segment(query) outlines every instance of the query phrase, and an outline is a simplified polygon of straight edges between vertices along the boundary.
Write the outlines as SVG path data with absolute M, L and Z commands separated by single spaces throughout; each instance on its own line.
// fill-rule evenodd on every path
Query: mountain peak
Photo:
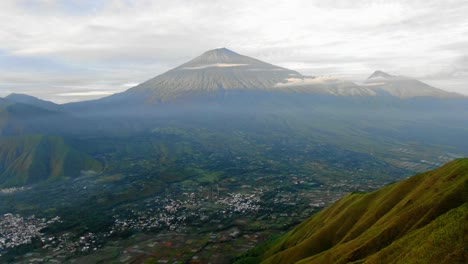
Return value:
M 224 47 L 220 48 L 218 48 L 206 51 L 200 56 L 212 56 L 216 55 L 235 56 L 241 56 L 241 55 L 235 52 Z
M 218 48 L 204 52 L 199 56 L 161 75 L 155 77 L 127 91 L 132 94 L 144 91 L 146 95 L 150 94 L 148 101 L 167 100 L 186 95 L 210 92 L 218 92 L 224 90 L 241 90 L 278 89 L 275 85 L 282 83 L 293 77 L 298 78 L 303 77 L 300 73 L 270 64 L 251 57 L 239 54 L 226 48 Z
M 368 78 L 363 84 L 372 89 L 377 89 L 378 91 L 387 93 L 390 95 L 395 96 L 400 98 L 423 97 L 452 98 L 462 97 L 462 95 L 445 91 L 431 86 L 418 80 L 409 77 L 403 76 L 399 76 L 391 75 L 382 71 L 377 70 L 370 76 Z
M 177 67 L 170 71 L 185 71 L 189 70 L 191 71 L 195 70 L 200 71 L 209 71 L 213 70 L 218 71 L 222 69 L 229 72 L 233 69 L 249 71 L 267 70 L 282 71 L 289 71 L 283 68 L 272 65 L 250 57 L 239 54 L 233 51 L 223 47 L 211 50 L 205 52 L 199 56 Z
M 183 65 L 184 67 L 191 66 L 211 65 L 212 64 L 227 63 L 248 64 L 249 57 L 244 56 L 237 53 L 233 51 L 223 47 L 224 48 L 220 48 L 207 51 L 190 61 Z
M 396 77 L 385 72 L 378 70 L 376 70 L 373 74 L 368 77 L 368 79 L 380 77 L 383 78 L 387 78 Z

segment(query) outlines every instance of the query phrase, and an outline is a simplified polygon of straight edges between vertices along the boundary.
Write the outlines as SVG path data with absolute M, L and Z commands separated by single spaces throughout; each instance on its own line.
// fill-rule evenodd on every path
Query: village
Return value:
M 7 213 L 0 217 L 0 256 L 3 251 L 14 248 L 18 246 L 31 243 L 33 239 L 43 239 L 45 235 L 40 231 L 52 224 L 60 221 L 60 217 L 56 217 L 49 220 L 42 218 L 37 218 L 33 215 L 26 218 L 16 214 Z

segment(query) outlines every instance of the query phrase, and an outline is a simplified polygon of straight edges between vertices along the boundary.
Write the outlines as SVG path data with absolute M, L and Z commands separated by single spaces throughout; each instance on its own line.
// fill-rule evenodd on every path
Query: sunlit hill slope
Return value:
M 100 171 L 102 168 L 101 164 L 86 154 L 80 152 L 65 143 L 62 137 L 35 135 L 27 136 L 5 137 L 0 138 L 0 186 L 11 186 L 35 183 L 45 180 L 50 180 L 65 177 L 72 177 L 79 176 L 83 170 L 91 170 Z
M 466 263 L 468 255 L 467 243 L 468 239 L 468 158 L 455 160 L 438 169 L 417 175 L 401 182 L 392 184 L 368 194 L 354 193 L 347 195 L 329 207 L 313 216 L 276 241 L 245 254 L 238 263 L 253 263 L 257 262 L 268 263 Z

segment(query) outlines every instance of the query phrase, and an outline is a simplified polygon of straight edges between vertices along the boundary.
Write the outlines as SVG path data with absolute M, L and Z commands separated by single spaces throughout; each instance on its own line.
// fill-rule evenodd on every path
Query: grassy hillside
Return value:
M 13 186 L 41 182 L 39 181 L 50 180 L 62 177 L 74 177 L 79 175 L 82 170 L 94 170 L 98 171 L 102 169 L 101 164 L 89 156 L 78 151 L 68 145 L 64 142 L 63 138 L 59 137 L 36 135 L 32 136 L 26 136 L 4 137 L 0 138 L 0 186 Z
M 347 195 L 332 205 L 313 216 L 276 241 L 245 254 L 238 262 L 243 263 L 405 263 L 466 263 L 468 259 L 468 159 L 459 159 L 445 165 L 438 169 L 417 175 L 401 182 L 389 185 L 377 191 L 366 194 L 355 193 Z

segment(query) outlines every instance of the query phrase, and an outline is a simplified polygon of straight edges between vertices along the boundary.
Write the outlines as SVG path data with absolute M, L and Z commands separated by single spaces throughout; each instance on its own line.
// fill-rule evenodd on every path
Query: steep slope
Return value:
M 468 159 L 460 159 L 449 163 L 436 170 L 417 175 L 401 182 L 389 185 L 377 191 L 366 194 L 353 193 L 346 196 L 302 223 L 263 251 L 255 257 L 245 257 L 241 263 L 248 263 L 263 260 L 263 263 L 435 263 L 465 263 L 468 259 L 466 244 L 468 237 Z
M 459 94 L 447 92 L 436 88 L 415 79 L 403 76 L 396 76 L 380 71 L 376 71 L 370 76 L 369 76 L 364 85 L 377 92 L 383 92 L 396 97 L 403 98 L 421 97 L 426 96 L 426 97 L 447 98 L 458 98 L 463 96 Z
M 9 95 L 4 98 L 6 99 L 13 102 L 26 104 L 38 107 L 44 109 L 52 111 L 57 111 L 61 110 L 61 106 L 52 102 L 40 99 L 30 95 L 13 93 Z
M 80 175 L 82 170 L 89 170 L 100 171 L 102 168 L 100 163 L 87 155 L 78 151 L 65 143 L 63 138 L 57 137 L 35 135 L 33 136 L 26 136 L 6 137 L 0 138 L 0 186 L 14 186 L 35 183 L 42 181 L 56 179 L 62 177 L 74 177 Z

